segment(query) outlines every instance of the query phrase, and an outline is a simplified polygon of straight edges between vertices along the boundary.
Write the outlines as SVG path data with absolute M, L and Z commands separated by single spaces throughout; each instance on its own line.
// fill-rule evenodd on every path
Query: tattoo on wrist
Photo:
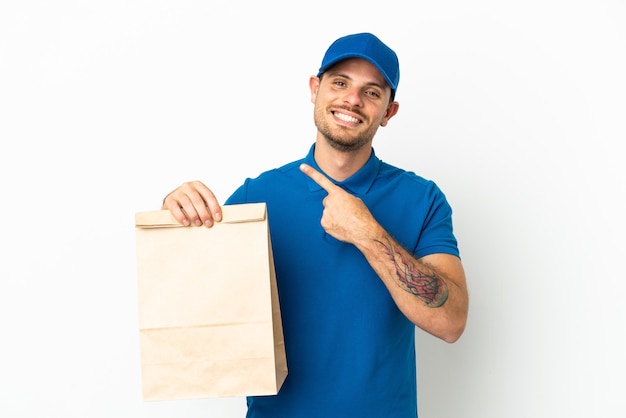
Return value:
M 401 288 L 419 298 L 429 307 L 440 307 L 446 303 L 448 296 L 448 289 L 446 283 L 433 272 L 421 269 L 408 259 L 399 251 L 395 251 L 392 245 L 377 241 L 380 245 L 383 251 L 394 264 L 396 277 Z

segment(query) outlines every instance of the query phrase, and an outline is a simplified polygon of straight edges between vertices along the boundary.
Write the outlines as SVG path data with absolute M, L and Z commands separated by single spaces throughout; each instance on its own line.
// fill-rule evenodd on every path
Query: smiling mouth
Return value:
M 333 113 L 335 117 L 343 121 L 350 123 L 358 124 L 361 123 L 361 120 L 357 118 L 335 111 Z

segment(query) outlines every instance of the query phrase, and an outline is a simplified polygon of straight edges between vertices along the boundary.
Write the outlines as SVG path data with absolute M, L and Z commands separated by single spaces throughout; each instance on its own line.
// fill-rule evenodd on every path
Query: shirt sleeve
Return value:
M 418 243 L 414 252 L 414 255 L 419 258 L 430 254 L 441 253 L 451 254 L 456 256 L 460 256 L 457 240 L 453 232 L 452 209 L 443 192 L 433 183 L 430 192 L 429 206 L 426 210 L 426 216 Z

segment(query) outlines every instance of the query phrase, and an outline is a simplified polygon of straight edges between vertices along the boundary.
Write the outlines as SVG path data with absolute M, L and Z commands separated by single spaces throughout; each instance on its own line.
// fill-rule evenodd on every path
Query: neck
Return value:
M 358 171 L 362 167 L 363 167 L 370 157 L 372 150 L 371 143 L 356 150 L 346 151 L 341 151 L 334 148 L 323 138 L 318 136 L 314 152 L 314 158 L 319 167 L 329 176 L 336 181 L 342 181 L 348 178 Z

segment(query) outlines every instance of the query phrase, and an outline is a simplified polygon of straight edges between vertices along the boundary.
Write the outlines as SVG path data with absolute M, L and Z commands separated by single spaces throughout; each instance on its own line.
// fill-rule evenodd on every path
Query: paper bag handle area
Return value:
M 226 205 L 222 206 L 222 219 L 221 223 L 231 223 L 254 222 L 264 220 L 266 216 L 266 203 L 250 203 L 246 204 Z M 137 212 L 135 215 L 135 224 L 136 228 L 157 228 L 180 227 L 186 227 L 181 224 L 173 216 L 169 210 L 156 210 L 154 211 Z

